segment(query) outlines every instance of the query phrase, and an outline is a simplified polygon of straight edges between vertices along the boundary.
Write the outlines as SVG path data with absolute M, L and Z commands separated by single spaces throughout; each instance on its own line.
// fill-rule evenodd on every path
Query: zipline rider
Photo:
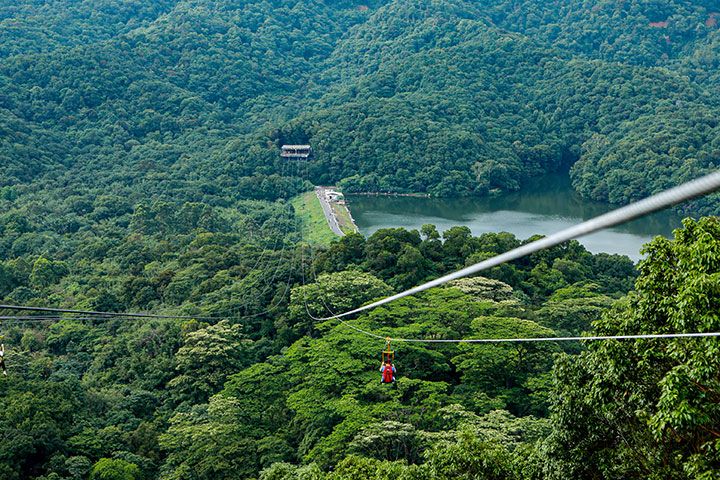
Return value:
M 5 359 L 4 354 L 5 353 L 4 348 L 4 344 L 0 344 L 0 369 L 2 369 L 4 375 L 6 376 L 8 375 L 5 363 Z

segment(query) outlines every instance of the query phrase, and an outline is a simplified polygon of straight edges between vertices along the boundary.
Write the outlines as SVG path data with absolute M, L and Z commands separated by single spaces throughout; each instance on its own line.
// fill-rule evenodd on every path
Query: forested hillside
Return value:
M 310 141 L 317 152 L 310 173 L 319 184 L 341 182 L 349 189 L 429 192 L 435 195 L 478 195 L 493 189 L 512 190 L 533 176 L 572 166 L 575 188 L 588 197 L 622 204 L 707 171 L 720 163 L 717 126 L 719 9 L 710 1 L 658 0 L 639 3 L 610 0 L 545 2 L 463 1 L 230 2 L 221 0 L 158 2 L 150 6 L 134 2 L 23 2 L 0 10 L 0 35 L 4 60 L 0 72 L 0 106 L 11 143 L 3 142 L 3 184 L 72 165 L 81 170 L 110 167 L 123 177 L 160 170 L 184 177 L 192 173 L 235 181 L 240 177 L 277 173 L 276 148 L 281 142 Z M 17 161 L 32 152 L 33 162 Z
M 0 4 L 0 303 L 114 312 L 149 312 L 185 318 L 92 317 L 0 310 L 0 328 L 9 375 L 0 375 L 0 476 L 4 479 L 420 479 L 715 478 L 720 468 L 719 357 L 717 338 L 510 345 L 395 343 L 398 384 L 381 386 L 378 368 L 384 341 L 363 336 L 346 325 L 311 319 L 355 307 L 532 241 L 497 232 L 474 237 L 466 227 L 380 230 L 368 238 L 352 234 L 328 245 L 309 245 L 291 199 L 319 184 L 339 183 L 347 191 L 422 192 L 437 196 L 473 196 L 515 190 L 542 173 L 569 170 L 575 188 L 585 197 L 622 204 L 708 172 L 720 166 L 720 6 L 709 0 L 582 1 L 488 0 L 242 0 L 19 0 Z M 716 217 L 687 221 L 674 240 L 655 239 L 638 267 L 624 256 L 590 253 L 573 241 L 350 319 L 351 324 L 383 336 L 430 339 L 719 331 L 720 226 Z M 306 165 L 280 161 L 280 144 L 309 141 L 315 153 Z M 717 195 L 681 206 L 689 214 L 717 214 Z
M 0 467 L 5 478 L 81 479 L 224 478 L 298 479 L 303 478 L 584 478 L 598 471 L 601 478 L 710 478 L 720 465 L 712 446 L 718 421 L 713 391 L 718 387 L 717 339 L 654 340 L 580 344 L 477 345 L 397 344 L 398 387 L 380 385 L 377 355 L 383 343 L 334 322 L 317 323 L 308 318 L 351 307 L 520 244 L 510 234 L 488 234 L 475 238 L 459 226 L 440 235 L 430 225 L 421 232 L 381 230 L 366 240 L 355 234 L 313 253 L 306 247 L 269 249 L 260 254 L 239 235 L 222 232 L 224 222 L 210 223 L 211 215 L 189 220 L 204 225 L 190 234 L 182 227 L 188 213 L 174 217 L 170 231 L 153 230 L 153 213 L 146 213 L 143 227 L 111 246 L 87 245 L 67 261 L 22 256 L 2 264 L 3 284 L 9 301 L 82 306 L 108 310 L 148 309 L 223 316 L 217 321 L 79 318 L 4 322 L 9 374 L 0 385 L 4 406 L 0 420 L 5 439 L 0 449 Z M 575 241 L 463 281 L 376 310 L 353 321 L 359 327 L 399 338 L 478 338 L 537 337 L 576 334 L 593 328 L 604 334 L 621 334 L 717 330 L 717 276 L 720 253 L 720 224 L 715 218 L 687 223 L 674 242 L 659 238 L 651 244 L 632 293 L 623 299 L 637 274 L 627 257 L 590 254 Z M 268 214 L 280 222 L 283 211 Z

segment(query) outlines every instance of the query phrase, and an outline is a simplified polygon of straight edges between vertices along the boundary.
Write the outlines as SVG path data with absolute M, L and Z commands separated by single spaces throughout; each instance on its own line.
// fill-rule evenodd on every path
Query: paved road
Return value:
M 337 220 L 333 212 L 331 207 L 326 198 L 325 193 L 326 188 L 322 187 L 316 187 L 315 191 L 323 210 L 327 221 L 331 229 L 336 235 L 341 236 L 345 235 L 340 228 Z

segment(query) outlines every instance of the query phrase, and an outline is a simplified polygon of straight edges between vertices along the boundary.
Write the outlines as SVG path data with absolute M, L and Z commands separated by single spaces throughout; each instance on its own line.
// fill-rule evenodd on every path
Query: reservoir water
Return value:
M 454 225 L 468 226 L 474 235 L 489 232 L 509 232 L 523 240 L 535 234 L 548 235 L 616 208 L 615 206 L 583 199 L 572 190 L 568 176 L 559 174 L 541 177 L 518 192 L 490 198 L 428 198 L 381 196 L 349 196 L 350 209 L 361 233 L 368 236 L 380 228 L 403 227 L 409 229 L 419 229 L 424 224 L 435 224 L 441 233 Z M 681 226 L 681 217 L 668 211 L 662 211 L 640 219 L 578 239 L 592 253 L 602 252 L 624 254 L 636 261 L 641 258 L 640 248 L 658 234 L 671 238 L 673 229 Z

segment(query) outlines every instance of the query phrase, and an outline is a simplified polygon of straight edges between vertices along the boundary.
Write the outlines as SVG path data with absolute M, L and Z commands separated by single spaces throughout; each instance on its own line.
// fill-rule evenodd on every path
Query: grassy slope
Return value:
M 331 203 L 331 207 L 337 218 L 340 228 L 345 234 L 355 233 L 357 231 L 351 218 L 349 208 L 344 205 L 340 205 L 336 203 Z
M 292 198 L 291 203 L 302 223 L 302 239 L 310 243 L 328 244 L 339 238 L 333 233 L 328 224 L 320 204 L 314 191 L 309 191 Z

